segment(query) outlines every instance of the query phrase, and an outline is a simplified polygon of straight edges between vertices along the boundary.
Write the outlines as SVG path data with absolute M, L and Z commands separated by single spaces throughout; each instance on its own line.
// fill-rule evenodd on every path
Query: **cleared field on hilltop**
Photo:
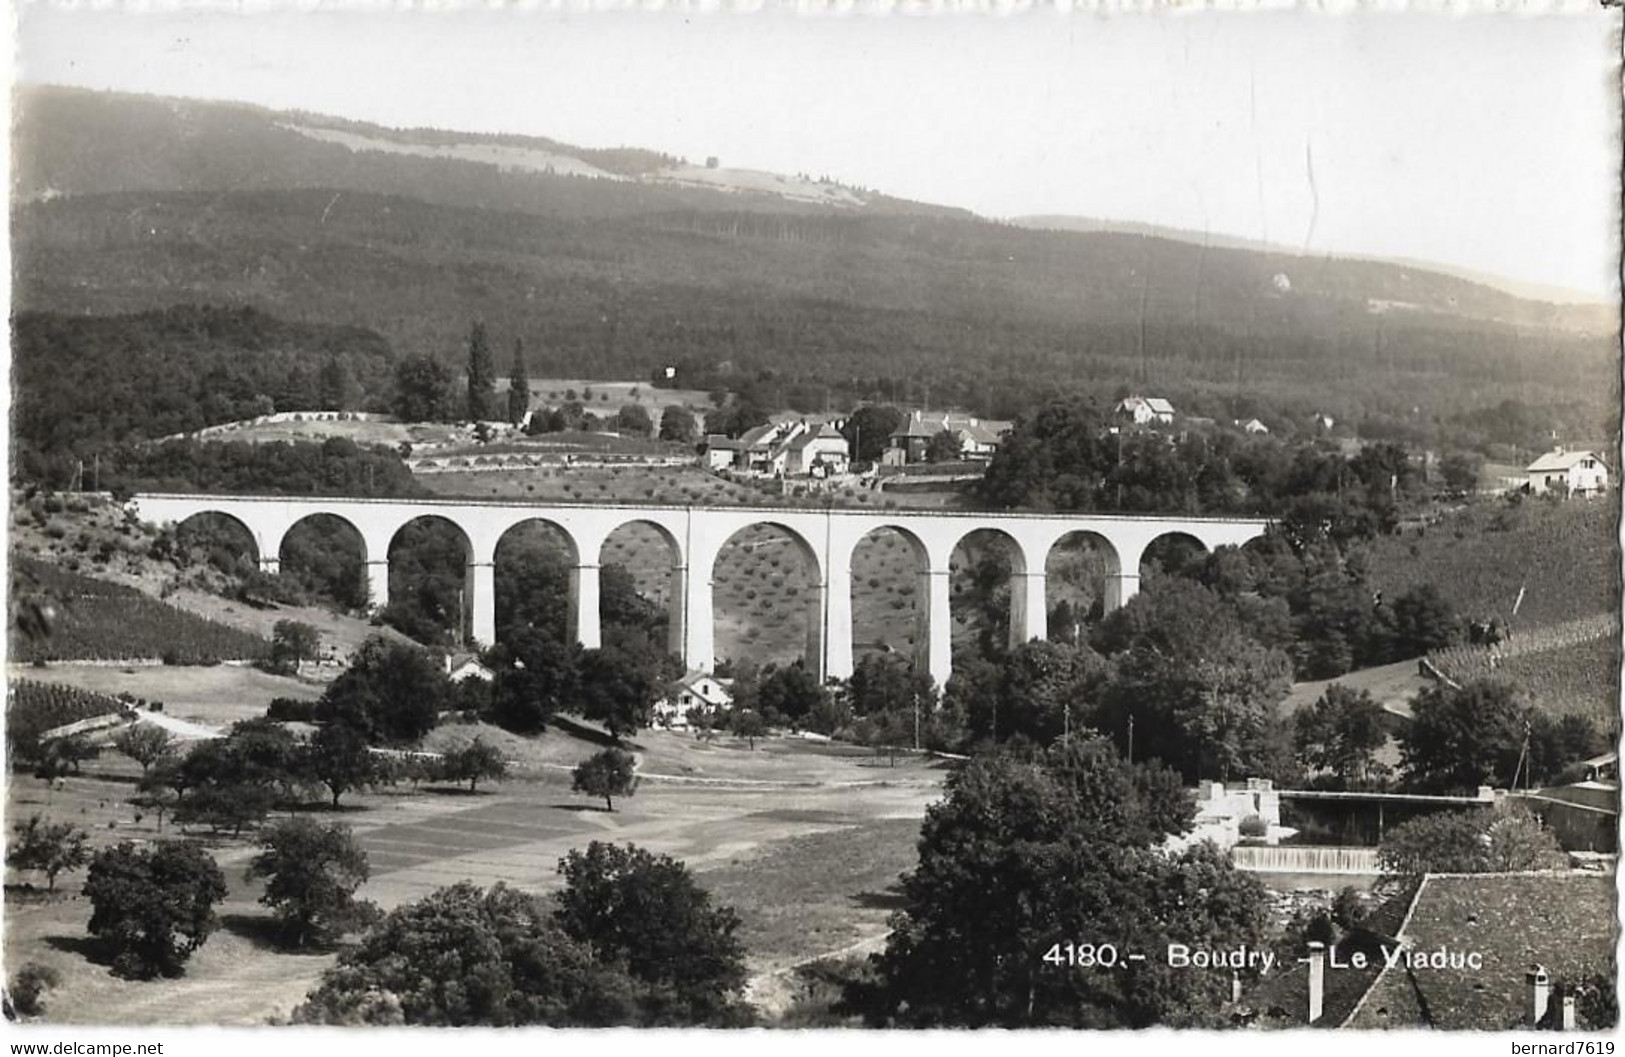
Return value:
M 1369 546 L 1372 585 L 1392 599 L 1418 583 L 1432 583 L 1467 619 L 1497 618 L 1506 625 L 1521 587 L 1528 587 L 1512 626 L 1527 629 L 1617 610 L 1620 606 L 1618 533 L 1615 495 L 1600 499 L 1559 502 L 1527 499 L 1514 505 L 1503 499 L 1483 499 L 1446 516 L 1426 529 L 1373 540 Z
M 942 765 L 915 759 L 890 768 L 870 755 L 788 740 L 761 740 L 754 752 L 741 745 L 703 745 L 670 732 L 647 732 L 637 741 L 646 766 L 680 767 L 684 756 L 703 757 L 712 782 L 645 780 L 633 797 L 617 800 L 615 812 L 569 791 L 569 776 L 561 771 L 526 780 L 509 780 L 472 795 L 454 790 L 397 788 L 347 797 L 341 819 L 355 829 L 369 857 L 373 875 L 359 894 L 389 908 L 465 878 L 486 886 L 500 880 L 537 892 L 556 887 L 558 859 L 594 839 L 630 843 L 683 859 L 720 903 L 733 906 L 741 917 L 749 967 L 758 977 L 884 931 L 887 888 L 914 860 L 918 827 L 926 806 L 941 794 Z M 35 960 L 59 970 L 63 984 L 49 994 L 46 1022 L 84 1024 L 256 1024 L 288 1016 L 335 956 L 287 953 L 265 942 L 268 916 L 243 874 L 253 850 L 248 840 L 206 838 L 230 882 L 228 900 L 218 909 L 223 925 L 194 956 L 180 979 L 143 982 L 117 980 L 85 930 L 91 908 L 81 896 L 83 870 L 60 876 L 56 900 L 10 892 L 4 932 L 12 965 Z M 139 768 L 121 757 L 105 755 L 51 790 L 32 776 L 16 775 L 8 788 L 8 815 L 13 818 L 34 813 L 86 827 L 96 845 L 158 837 L 155 818 L 127 803 Z M 595 744 L 551 731 L 535 741 L 544 754 L 568 763 L 596 751 Z M 767 769 L 795 780 L 797 784 L 768 784 L 750 777 Z

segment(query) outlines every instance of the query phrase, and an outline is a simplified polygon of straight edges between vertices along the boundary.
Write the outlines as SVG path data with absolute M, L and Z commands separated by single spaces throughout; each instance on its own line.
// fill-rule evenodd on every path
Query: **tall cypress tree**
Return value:
M 529 409 L 530 392 L 522 339 L 516 338 L 514 347 L 507 401 L 508 409 L 508 420 L 515 425 L 519 424 Z
M 468 415 L 472 421 L 485 421 L 491 418 L 494 402 L 495 368 L 484 325 L 480 322 L 474 322 L 469 341 L 468 384 Z

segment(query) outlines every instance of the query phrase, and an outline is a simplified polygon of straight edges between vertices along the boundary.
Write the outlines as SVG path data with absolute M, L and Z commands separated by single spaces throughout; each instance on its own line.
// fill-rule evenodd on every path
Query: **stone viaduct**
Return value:
M 437 516 L 462 530 L 467 561 L 465 592 L 475 640 L 490 645 L 496 638 L 494 559 L 503 534 L 525 522 L 538 521 L 563 531 L 571 550 L 574 629 L 582 646 L 600 645 L 599 576 L 601 547 L 612 532 L 631 523 L 651 526 L 664 538 L 673 561 L 669 647 L 691 670 L 714 668 L 713 572 L 718 556 L 733 535 L 754 524 L 774 527 L 787 534 L 811 573 L 806 661 L 823 678 L 849 676 L 853 670 L 851 568 L 854 549 L 867 535 L 883 528 L 897 531 L 913 548 L 925 606 L 915 659 L 943 686 L 951 673 L 950 557 L 961 540 L 978 529 L 1000 532 L 1012 543 L 1011 638 L 1014 644 L 1047 635 L 1046 560 L 1052 547 L 1068 536 L 1082 533 L 1107 556 L 1106 607 L 1117 608 L 1137 592 L 1141 559 L 1150 544 L 1167 535 L 1188 537 L 1206 548 L 1242 544 L 1263 534 L 1270 522 L 1254 519 L 893 510 L 547 504 L 449 499 L 387 499 L 141 494 L 131 504 L 144 521 L 174 524 L 201 514 L 221 514 L 240 523 L 253 539 L 261 568 L 276 571 L 285 534 L 303 519 L 320 514 L 337 516 L 355 529 L 362 542 L 372 605 L 389 602 L 389 550 L 396 533 L 414 519 Z

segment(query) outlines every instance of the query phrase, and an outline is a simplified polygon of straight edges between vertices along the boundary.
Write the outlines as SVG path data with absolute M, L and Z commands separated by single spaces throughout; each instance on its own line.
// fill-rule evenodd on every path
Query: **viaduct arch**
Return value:
M 978 529 L 997 529 L 1013 542 L 1010 631 L 1013 644 L 1047 636 L 1046 560 L 1052 548 L 1065 537 L 1081 532 L 1108 548 L 1115 572 L 1107 576 L 1105 608 L 1116 609 L 1138 592 L 1141 557 L 1154 542 L 1168 534 L 1189 537 L 1208 549 L 1243 544 L 1262 535 L 1271 523 L 1267 519 L 985 512 L 549 504 L 500 501 L 140 494 L 130 504 L 142 520 L 174 524 L 200 514 L 222 514 L 241 523 L 253 538 L 259 563 L 265 571 L 278 572 L 282 540 L 297 522 L 319 513 L 345 520 L 360 535 L 372 605 L 387 605 L 389 595 L 389 547 L 395 533 L 415 518 L 438 517 L 456 524 L 468 541 L 467 597 L 476 641 L 489 644 L 495 640 L 494 552 L 505 532 L 527 521 L 542 520 L 562 530 L 573 547 L 572 599 L 576 636 L 584 647 L 600 646 L 599 573 L 603 543 L 615 530 L 635 522 L 655 527 L 673 553 L 671 646 L 689 668 L 710 671 L 715 665 L 713 572 L 722 547 L 738 532 L 755 525 L 773 526 L 788 534 L 813 569 L 813 599 L 808 603 L 820 617 L 809 637 L 809 663 L 822 678 L 849 676 L 853 669 L 852 556 L 859 543 L 875 530 L 894 529 L 924 556 L 925 633 L 919 659 L 941 687 L 951 675 L 950 558 L 959 542 Z

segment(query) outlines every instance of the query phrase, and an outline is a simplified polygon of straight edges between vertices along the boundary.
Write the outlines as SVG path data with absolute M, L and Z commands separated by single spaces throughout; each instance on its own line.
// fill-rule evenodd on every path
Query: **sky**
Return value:
M 1618 291 L 1620 174 L 1619 11 L 1582 4 L 1563 14 L 1159 12 L 801 16 L 771 6 L 755 13 L 603 10 L 262 10 L 250 14 L 226 9 L 104 10 L 24 2 L 19 18 L 16 76 L 22 81 L 251 102 L 395 125 L 534 134 L 591 147 L 632 145 L 739 167 L 823 175 L 895 195 L 968 208 L 991 218 L 1064 213 L 1265 240 L 1312 254 L 1357 254 L 1439 262 L 1614 300 Z

